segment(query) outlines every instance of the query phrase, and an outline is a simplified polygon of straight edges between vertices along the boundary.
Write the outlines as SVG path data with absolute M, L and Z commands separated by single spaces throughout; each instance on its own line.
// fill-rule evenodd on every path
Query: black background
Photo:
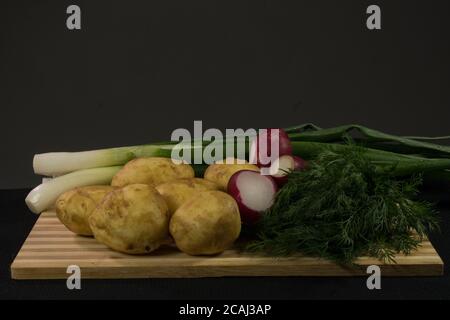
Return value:
M 282 1 L 206 1 L 183 0 L 151 1 L 61 1 L 1 0 L 0 5 L 0 189 L 29 188 L 41 180 L 32 173 L 32 155 L 39 152 L 80 150 L 167 140 L 175 127 L 191 128 L 194 120 L 204 120 L 204 126 L 217 128 L 282 127 L 312 121 L 323 127 L 348 123 L 359 123 L 397 134 L 430 135 L 448 135 L 450 114 L 450 62 L 449 1 L 347 1 Z M 446 266 L 444 277 L 382 279 L 382 291 L 367 291 L 364 278 L 259 278 L 84 281 L 80 292 L 67 291 L 64 281 L 10 281 L 9 266 L 36 218 L 25 207 L 23 200 L 28 189 L 0 192 L 0 239 L 1 247 L 0 298 L 11 298 L 275 298 L 449 298 L 450 280 Z M 433 235 L 432 240 L 445 262 L 449 263 L 449 194 L 440 201 L 443 235 Z M 69 31 L 66 27 L 66 9 L 69 4 L 78 4 L 82 11 L 82 31 Z M 368 31 L 365 25 L 368 4 L 379 4 L 382 10 L 382 30 Z
M 131 145 L 167 139 L 175 128 L 192 128 L 194 120 L 204 120 L 204 127 L 228 128 L 280 127 L 307 122 L 328 126 L 356 122 L 398 134 L 431 135 L 449 135 L 450 103 L 450 31 L 449 25 L 450 2 L 446 0 L 423 1 L 303 0 L 290 1 L 246 0 L 209 1 L 185 0 L 151 1 L 61 1 L 1 0 L 0 5 L 0 120 L 1 153 L 0 162 L 0 189 L 29 187 L 41 181 L 32 172 L 32 155 L 39 152 L 81 150 L 112 146 Z M 366 27 L 366 7 L 375 2 L 382 9 L 382 30 L 369 31 Z M 69 4 L 79 4 L 82 12 L 82 29 L 74 31 L 66 29 L 66 9 Z

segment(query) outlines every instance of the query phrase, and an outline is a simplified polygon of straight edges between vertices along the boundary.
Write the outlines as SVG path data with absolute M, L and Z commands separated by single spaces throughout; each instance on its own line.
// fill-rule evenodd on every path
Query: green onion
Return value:
M 53 152 L 34 155 L 33 168 L 36 174 L 48 176 L 59 176 L 74 171 L 92 168 L 123 165 L 135 158 L 142 157 L 163 157 L 170 158 L 175 147 L 181 147 L 175 142 L 164 142 L 145 145 L 93 150 L 92 151 L 70 152 Z M 235 153 L 239 146 L 242 146 L 246 154 L 248 151 L 248 140 L 239 140 L 239 137 L 235 136 L 218 140 L 213 142 L 223 146 L 223 154 L 226 155 L 226 146 L 229 142 L 233 147 Z M 195 150 L 201 149 L 202 153 L 205 147 L 211 143 L 211 141 L 192 140 L 191 142 L 182 145 L 183 149 L 191 152 L 191 157 L 194 157 Z
M 385 170 L 390 168 L 392 176 L 405 176 L 417 173 L 425 173 L 438 171 L 448 169 L 450 169 L 450 159 L 436 158 L 438 159 L 427 158 L 411 155 L 400 154 L 387 151 L 361 147 L 364 151 L 364 157 L 370 161 L 379 168 Z M 314 159 L 320 154 L 325 151 L 344 152 L 352 147 L 347 145 L 330 143 L 310 142 L 304 142 L 294 141 L 292 144 L 294 154 L 300 156 L 305 159 Z
M 394 152 L 419 154 L 423 156 L 439 157 L 450 158 L 450 147 L 419 140 L 444 140 L 450 137 L 403 137 L 385 133 L 359 125 L 353 124 L 324 129 L 322 129 L 312 124 L 304 124 L 286 129 L 288 133 L 291 141 L 304 141 L 317 142 L 340 143 L 345 142 L 345 140 L 350 134 L 354 135 L 353 139 L 357 142 L 368 147 L 372 147 L 376 149 L 389 150 Z
M 98 168 L 81 170 L 61 176 L 52 179 L 39 185 L 30 192 L 26 198 L 25 201 L 30 210 L 35 213 L 39 213 L 51 207 L 55 202 L 59 195 L 74 188 L 83 186 L 94 185 L 102 185 L 109 184 L 114 176 L 121 168 L 121 166 L 115 166 L 111 167 Z
M 343 143 L 350 133 L 354 133 L 360 136 L 354 137 L 354 141 L 362 145 L 373 149 L 389 151 L 404 154 L 416 154 L 421 156 L 437 158 L 450 158 L 450 147 L 427 142 L 429 141 L 446 139 L 450 137 L 402 137 L 388 134 L 359 125 L 347 125 L 323 129 L 313 124 L 308 123 L 285 129 L 292 141 L 306 142 Z M 99 167 L 122 165 L 137 157 L 170 157 L 176 142 L 163 142 L 137 146 L 122 147 L 79 152 L 57 152 L 38 154 L 34 156 L 33 165 L 35 173 L 48 176 L 56 176 L 78 170 Z M 199 145 L 203 148 L 211 142 L 204 141 Z M 229 137 L 225 137 L 224 142 L 229 142 Z M 195 142 L 193 142 L 191 150 L 195 149 Z M 236 140 L 231 141 L 236 146 Z
M 161 145 L 156 144 L 152 145 L 148 145 L 124 147 L 77 152 L 57 152 L 38 154 L 34 156 L 33 163 L 34 173 L 47 176 L 57 176 L 73 171 L 92 168 L 122 165 L 135 158 L 140 157 L 155 157 L 159 156 L 170 157 L 171 151 L 174 145 Z

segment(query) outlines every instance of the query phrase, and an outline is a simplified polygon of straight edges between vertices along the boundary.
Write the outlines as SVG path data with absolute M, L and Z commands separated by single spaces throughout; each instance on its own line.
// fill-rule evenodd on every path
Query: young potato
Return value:
M 162 183 L 183 178 L 194 178 L 194 169 L 188 164 L 174 164 L 170 158 L 150 157 L 148 158 L 139 158 L 129 161 L 113 178 L 111 184 L 112 186 L 121 187 L 131 184 L 147 184 L 154 187 Z
M 156 187 L 157 191 L 162 195 L 168 205 L 169 211 L 170 216 L 183 204 L 192 197 L 202 191 L 215 190 L 219 189 L 218 185 L 210 181 L 204 179 L 198 178 L 190 178 L 188 179 L 181 179 L 168 182 L 161 184 Z
M 59 196 L 55 204 L 56 213 L 59 219 L 67 228 L 73 232 L 81 235 L 92 236 L 92 232 L 88 220 L 89 217 L 95 208 L 102 200 L 106 194 L 114 190 L 114 188 L 110 186 L 88 186 L 84 187 L 80 187 L 66 192 Z
M 148 253 L 156 249 L 167 240 L 169 235 L 168 230 L 169 221 L 168 212 L 168 208 L 162 196 L 152 187 L 146 184 L 132 184 L 116 190 L 108 194 L 99 206 L 94 210 L 89 219 L 90 226 L 96 239 L 100 242 L 115 250 L 126 253 L 133 254 L 141 254 Z
M 231 247 L 234 242 L 238 237 L 241 229 L 241 221 L 238 207 L 234 199 L 229 195 L 220 191 L 206 191 L 200 193 L 186 202 L 174 213 L 170 222 L 170 232 L 178 248 L 185 253 L 192 255 L 209 255 L 219 253 Z
M 222 191 L 226 191 L 229 180 L 233 174 L 237 172 L 242 170 L 246 170 L 259 171 L 260 169 L 255 165 L 247 163 L 241 164 L 237 164 L 237 159 L 227 158 L 227 159 L 208 166 L 204 174 L 204 179 L 217 183 Z

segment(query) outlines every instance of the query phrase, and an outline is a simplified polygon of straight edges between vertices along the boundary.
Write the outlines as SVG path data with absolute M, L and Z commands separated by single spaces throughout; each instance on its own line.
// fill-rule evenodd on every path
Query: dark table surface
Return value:
M 450 192 L 437 195 L 427 193 L 427 199 L 438 202 L 437 206 L 442 218 L 441 233 L 430 235 L 431 240 L 445 263 L 444 277 L 381 278 L 381 290 L 367 290 L 365 277 L 350 278 L 272 277 L 262 277 L 187 279 L 140 279 L 118 280 L 82 280 L 82 290 L 67 290 L 65 280 L 15 281 L 10 278 L 10 266 L 38 216 L 30 212 L 23 202 L 28 190 L 2 190 L 0 196 L 0 299 L 93 299 L 97 298 L 146 299 L 417 299 L 450 299 L 450 279 L 448 266 L 450 262 Z

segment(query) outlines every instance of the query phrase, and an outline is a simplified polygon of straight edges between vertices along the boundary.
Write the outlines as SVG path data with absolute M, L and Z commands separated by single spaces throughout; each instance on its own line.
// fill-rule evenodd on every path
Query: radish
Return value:
M 293 171 L 295 168 L 295 161 L 293 156 L 289 155 L 284 155 L 282 156 L 281 156 L 273 162 L 270 168 L 270 174 L 273 178 L 277 184 L 277 185 L 281 187 L 283 185 L 287 182 L 289 172 Z
M 289 138 L 287 134 L 283 129 L 278 129 L 270 128 L 262 131 L 252 142 L 250 149 L 250 158 L 249 156 L 250 163 L 256 164 L 261 167 L 270 167 L 271 163 L 270 161 L 272 157 L 277 157 L 285 155 L 292 155 L 292 146 Z M 274 146 L 278 146 L 279 150 L 278 155 L 272 153 L 272 143 Z
M 294 162 L 294 170 L 297 171 L 301 171 L 306 169 L 308 165 L 308 162 L 303 159 L 302 158 L 297 156 L 293 156 Z
M 237 202 L 243 223 L 250 225 L 255 224 L 259 219 L 264 211 L 270 208 L 274 201 L 278 189 L 274 179 L 270 176 L 261 175 L 259 172 L 248 170 L 242 170 L 233 174 L 228 183 L 228 192 Z

